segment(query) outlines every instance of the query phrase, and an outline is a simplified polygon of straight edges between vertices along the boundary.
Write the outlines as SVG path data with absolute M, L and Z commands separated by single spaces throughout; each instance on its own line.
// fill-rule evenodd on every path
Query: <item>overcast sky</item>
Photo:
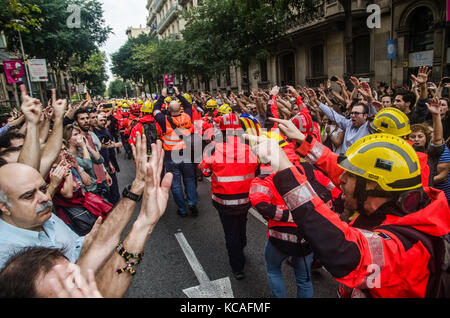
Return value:
M 114 34 L 110 34 L 108 41 L 100 49 L 106 52 L 108 59 L 108 70 L 111 64 L 110 59 L 110 55 L 118 50 L 127 41 L 126 30 L 129 26 L 136 27 L 145 27 L 148 14 L 148 12 L 146 8 L 147 0 L 100 0 L 103 5 L 104 16 L 106 24 L 111 27 Z M 108 73 L 112 81 L 112 75 L 109 70 Z

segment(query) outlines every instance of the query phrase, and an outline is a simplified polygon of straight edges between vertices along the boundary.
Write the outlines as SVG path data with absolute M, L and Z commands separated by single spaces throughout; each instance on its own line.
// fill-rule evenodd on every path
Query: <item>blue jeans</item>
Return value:
M 177 205 L 180 213 L 187 213 L 187 209 L 184 198 L 184 194 L 182 182 L 183 181 L 185 188 L 187 198 L 187 202 L 189 206 L 196 206 L 197 204 L 196 182 L 195 167 L 193 163 L 175 163 L 171 160 L 166 160 L 164 163 L 167 172 L 173 173 L 173 179 L 171 189 L 172 194 Z
M 285 254 L 272 245 L 268 239 L 265 249 L 265 260 L 267 275 L 273 296 L 277 298 L 286 298 L 286 290 L 281 269 L 282 262 L 290 255 Z M 313 289 L 313 285 L 311 279 L 311 266 L 313 259 L 313 252 L 304 257 L 292 256 L 292 260 L 297 288 L 297 298 L 313 298 L 314 294 Z

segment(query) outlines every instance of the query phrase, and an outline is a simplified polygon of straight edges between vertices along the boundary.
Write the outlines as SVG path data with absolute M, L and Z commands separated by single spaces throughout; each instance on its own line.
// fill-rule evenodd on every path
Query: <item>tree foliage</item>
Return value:
M 96 51 L 84 62 L 77 58 L 74 59 L 71 66 L 72 74 L 78 83 L 85 83 L 87 87 L 91 92 L 91 95 L 99 95 L 103 96 L 106 90 L 106 85 L 105 83 L 108 79 L 106 64 L 107 62 L 106 54 L 100 51 Z
M 104 26 L 105 21 L 103 17 L 103 13 L 102 4 L 97 0 L 33 0 L 37 4 L 41 13 L 42 19 L 40 23 L 39 28 L 29 29 L 29 33 L 23 37 L 23 44 L 26 53 L 31 57 L 45 58 L 50 65 L 55 69 L 66 70 L 70 60 L 73 56 L 77 56 L 83 61 L 87 60 L 101 45 L 105 43 L 111 31 L 110 27 Z M 79 6 L 81 14 L 80 27 L 70 28 L 67 21 L 71 13 L 68 9 L 70 5 Z M 18 49 L 19 45 L 18 33 L 11 29 L 6 29 L 6 34 L 13 49 Z
M 158 79 L 165 73 L 181 75 L 185 78 L 199 77 L 206 80 L 224 73 L 228 67 L 242 64 L 247 64 L 253 59 L 260 59 L 269 55 L 272 42 L 297 24 L 307 22 L 316 17 L 316 7 L 318 0 L 205 0 L 202 5 L 181 13 L 186 21 L 185 28 L 182 32 L 182 40 L 176 40 L 164 39 L 157 42 L 150 40 L 148 36 L 129 40 L 119 51 L 112 55 L 113 67 L 113 73 L 125 79 L 138 80 L 143 76 L 149 78 Z

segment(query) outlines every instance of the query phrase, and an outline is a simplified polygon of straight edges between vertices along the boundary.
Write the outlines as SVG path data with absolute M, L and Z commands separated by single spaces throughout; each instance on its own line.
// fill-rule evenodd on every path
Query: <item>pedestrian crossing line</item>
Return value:
M 266 225 L 267 227 L 268 223 L 252 206 L 249 210 L 250 214 L 254 216 L 254 217 L 265 225 Z M 210 182 L 211 182 L 211 177 L 204 178 Z

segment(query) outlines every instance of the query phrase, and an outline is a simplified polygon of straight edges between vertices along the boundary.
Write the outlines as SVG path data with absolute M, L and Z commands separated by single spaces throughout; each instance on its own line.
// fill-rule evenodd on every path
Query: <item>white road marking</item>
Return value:
M 213 281 L 210 280 L 185 237 L 182 232 L 174 234 L 199 282 L 200 285 L 185 289 L 182 291 L 190 298 L 234 298 L 229 277 L 227 277 Z

